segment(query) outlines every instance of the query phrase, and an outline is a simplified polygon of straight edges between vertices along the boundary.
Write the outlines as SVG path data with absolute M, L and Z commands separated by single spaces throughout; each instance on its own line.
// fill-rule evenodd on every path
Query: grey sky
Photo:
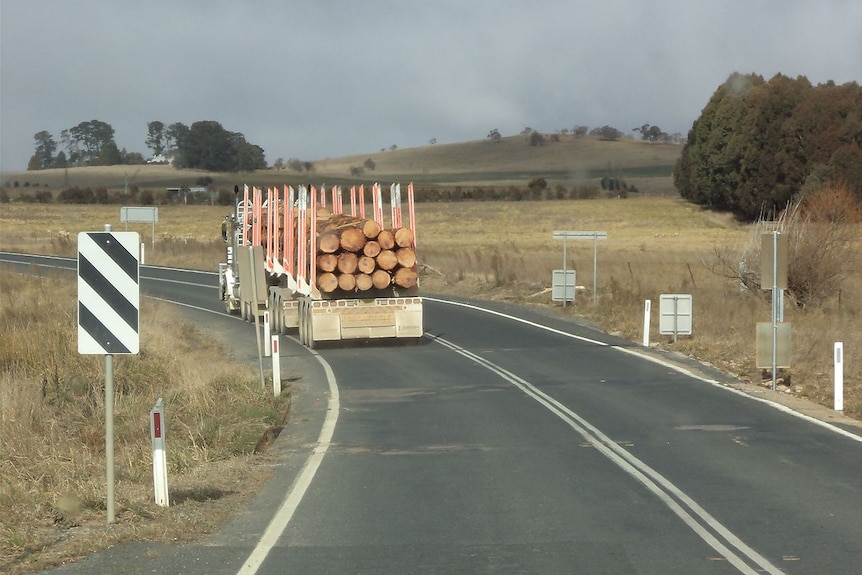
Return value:
M 191 123 L 212 119 L 263 148 L 270 164 L 280 157 L 309 160 L 372 152 L 395 145 L 405 147 L 483 139 L 495 127 L 504 135 L 516 134 L 526 126 L 548 133 L 577 125 L 610 125 L 624 131 L 648 122 L 668 132 L 686 133 L 715 89 L 734 71 L 807 76 L 812 83 L 862 81 L 862 0 L 426 0 L 422 1 L 250 0 L 0 0 L 0 169 L 24 169 L 34 150 L 33 134 L 46 129 L 59 142 L 60 131 L 94 118 L 112 125 L 119 148 L 151 155 L 144 142 L 149 121 Z

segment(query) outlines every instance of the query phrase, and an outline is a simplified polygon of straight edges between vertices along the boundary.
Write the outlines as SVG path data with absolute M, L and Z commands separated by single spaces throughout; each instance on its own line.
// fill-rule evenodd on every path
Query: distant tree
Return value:
M 539 146 L 544 145 L 545 141 L 545 137 L 538 131 L 534 131 L 530 133 L 528 141 L 530 146 Z
M 487 136 L 487 138 L 494 142 L 500 142 L 502 138 L 501 134 L 498 129 L 494 128 L 496 129 L 491 130 Z
M 35 146 L 35 153 L 28 168 L 37 170 L 52 167 L 54 164 L 54 155 L 57 148 L 57 144 L 50 133 L 44 130 L 34 134 Z
M 521 132 L 520 134 L 522 135 L 529 136 L 533 131 L 534 130 L 530 127 L 525 127 Z
M 65 152 L 61 150 L 57 155 L 54 161 L 53 168 L 64 168 L 68 166 L 68 161 Z
M 589 131 L 588 126 L 583 125 L 579 125 L 574 127 L 572 133 L 576 138 L 580 138 L 587 135 Z
M 277 158 L 273 165 L 273 169 L 274 168 L 278 171 L 279 171 L 283 170 L 285 166 L 283 158 L 279 157 L 280 158 Z
M 148 130 L 148 136 L 145 143 L 153 152 L 153 156 L 161 155 L 165 151 L 166 137 L 166 128 L 163 122 L 159 121 L 152 121 L 147 124 Z
M 367 158 L 363 164 L 364 168 L 365 168 L 372 171 L 376 168 L 376 164 L 375 163 L 371 158 Z
M 190 128 L 182 123 L 177 122 L 170 125 L 165 131 L 165 144 L 166 152 L 170 154 L 178 150 L 182 145 L 189 132 Z
M 431 145 L 435 145 L 437 142 L 437 141 L 436 137 L 432 137 L 429 141 L 430 146 Z
M 396 144 L 392 144 L 389 148 L 390 151 L 394 151 L 397 150 L 398 146 Z
M 665 142 L 668 140 L 669 136 L 658 127 L 647 123 L 632 130 L 636 132 L 640 132 L 642 139 L 652 143 L 661 142 Z
M 615 128 L 608 125 L 605 125 L 599 128 L 594 128 L 589 134 L 598 136 L 601 140 L 610 141 L 615 141 L 622 137 L 623 133 Z
M 76 164 L 81 165 L 89 165 L 95 163 L 97 159 L 101 156 L 103 146 L 114 140 L 114 129 L 107 123 L 97 120 L 90 120 L 92 121 L 82 122 L 68 130 L 68 136 L 75 142 L 76 156 Z
M 224 129 L 221 124 L 215 121 L 200 121 L 192 124 L 187 133 L 176 138 L 178 155 L 175 160 L 175 166 L 182 168 L 196 168 L 215 171 L 227 171 L 233 163 L 233 154 L 231 138 L 231 133 Z
M 132 165 L 140 165 L 146 163 L 144 158 L 142 154 L 138 152 L 126 152 L 123 149 L 123 164 Z
M 95 159 L 95 165 L 108 166 L 122 164 L 123 162 L 123 155 L 117 146 L 113 139 L 101 145 L 99 157 Z

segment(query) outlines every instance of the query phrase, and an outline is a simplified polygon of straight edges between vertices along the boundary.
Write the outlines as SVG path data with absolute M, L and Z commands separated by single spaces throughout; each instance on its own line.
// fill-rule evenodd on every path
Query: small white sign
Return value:
M 660 322 L 659 326 L 660 334 L 681 335 L 692 335 L 692 315 L 693 307 L 691 294 L 660 294 Z
M 574 302 L 575 298 L 576 274 L 575 270 L 553 270 L 552 281 L 552 297 L 553 301 L 563 301 Z

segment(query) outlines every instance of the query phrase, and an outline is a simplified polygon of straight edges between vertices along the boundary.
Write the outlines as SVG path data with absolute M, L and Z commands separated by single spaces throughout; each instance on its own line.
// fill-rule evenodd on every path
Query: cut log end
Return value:
M 329 272 L 318 275 L 317 279 L 317 287 L 324 293 L 333 293 L 338 287 L 338 279 L 335 274 Z
M 372 280 L 374 288 L 379 289 L 384 289 L 390 286 L 392 281 L 392 277 L 385 270 L 377 269 L 372 275 Z
M 418 282 L 418 273 L 414 270 L 410 268 L 399 268 L 395 273 L 393 277 L 394 284 L 404 288 L 412 288 L 416 286 Z

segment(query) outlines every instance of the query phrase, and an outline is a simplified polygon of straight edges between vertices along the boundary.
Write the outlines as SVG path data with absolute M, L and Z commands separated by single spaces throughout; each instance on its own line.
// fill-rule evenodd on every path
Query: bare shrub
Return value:
M 839 293 L 843 282 L 859 264 L 861 257 L 852 242 L 859 236 L 859 224 L 862 220 L 862 210 L 847 187 L 840 184 L 828 184 L 822 188 L 790 203 L 775 221 L 760 220 L 753 226 L 748 240 L 741 250 L 731 253 L 715 248 L 716 262 L 708 267 L 726 277 L 737 279 L 743 288 L 754 291 L 762 289 L 759 273 L 761 257 L 761 235 L 777 231 L 789 237 L 788 294 L 799 307 L 819 306 Z

